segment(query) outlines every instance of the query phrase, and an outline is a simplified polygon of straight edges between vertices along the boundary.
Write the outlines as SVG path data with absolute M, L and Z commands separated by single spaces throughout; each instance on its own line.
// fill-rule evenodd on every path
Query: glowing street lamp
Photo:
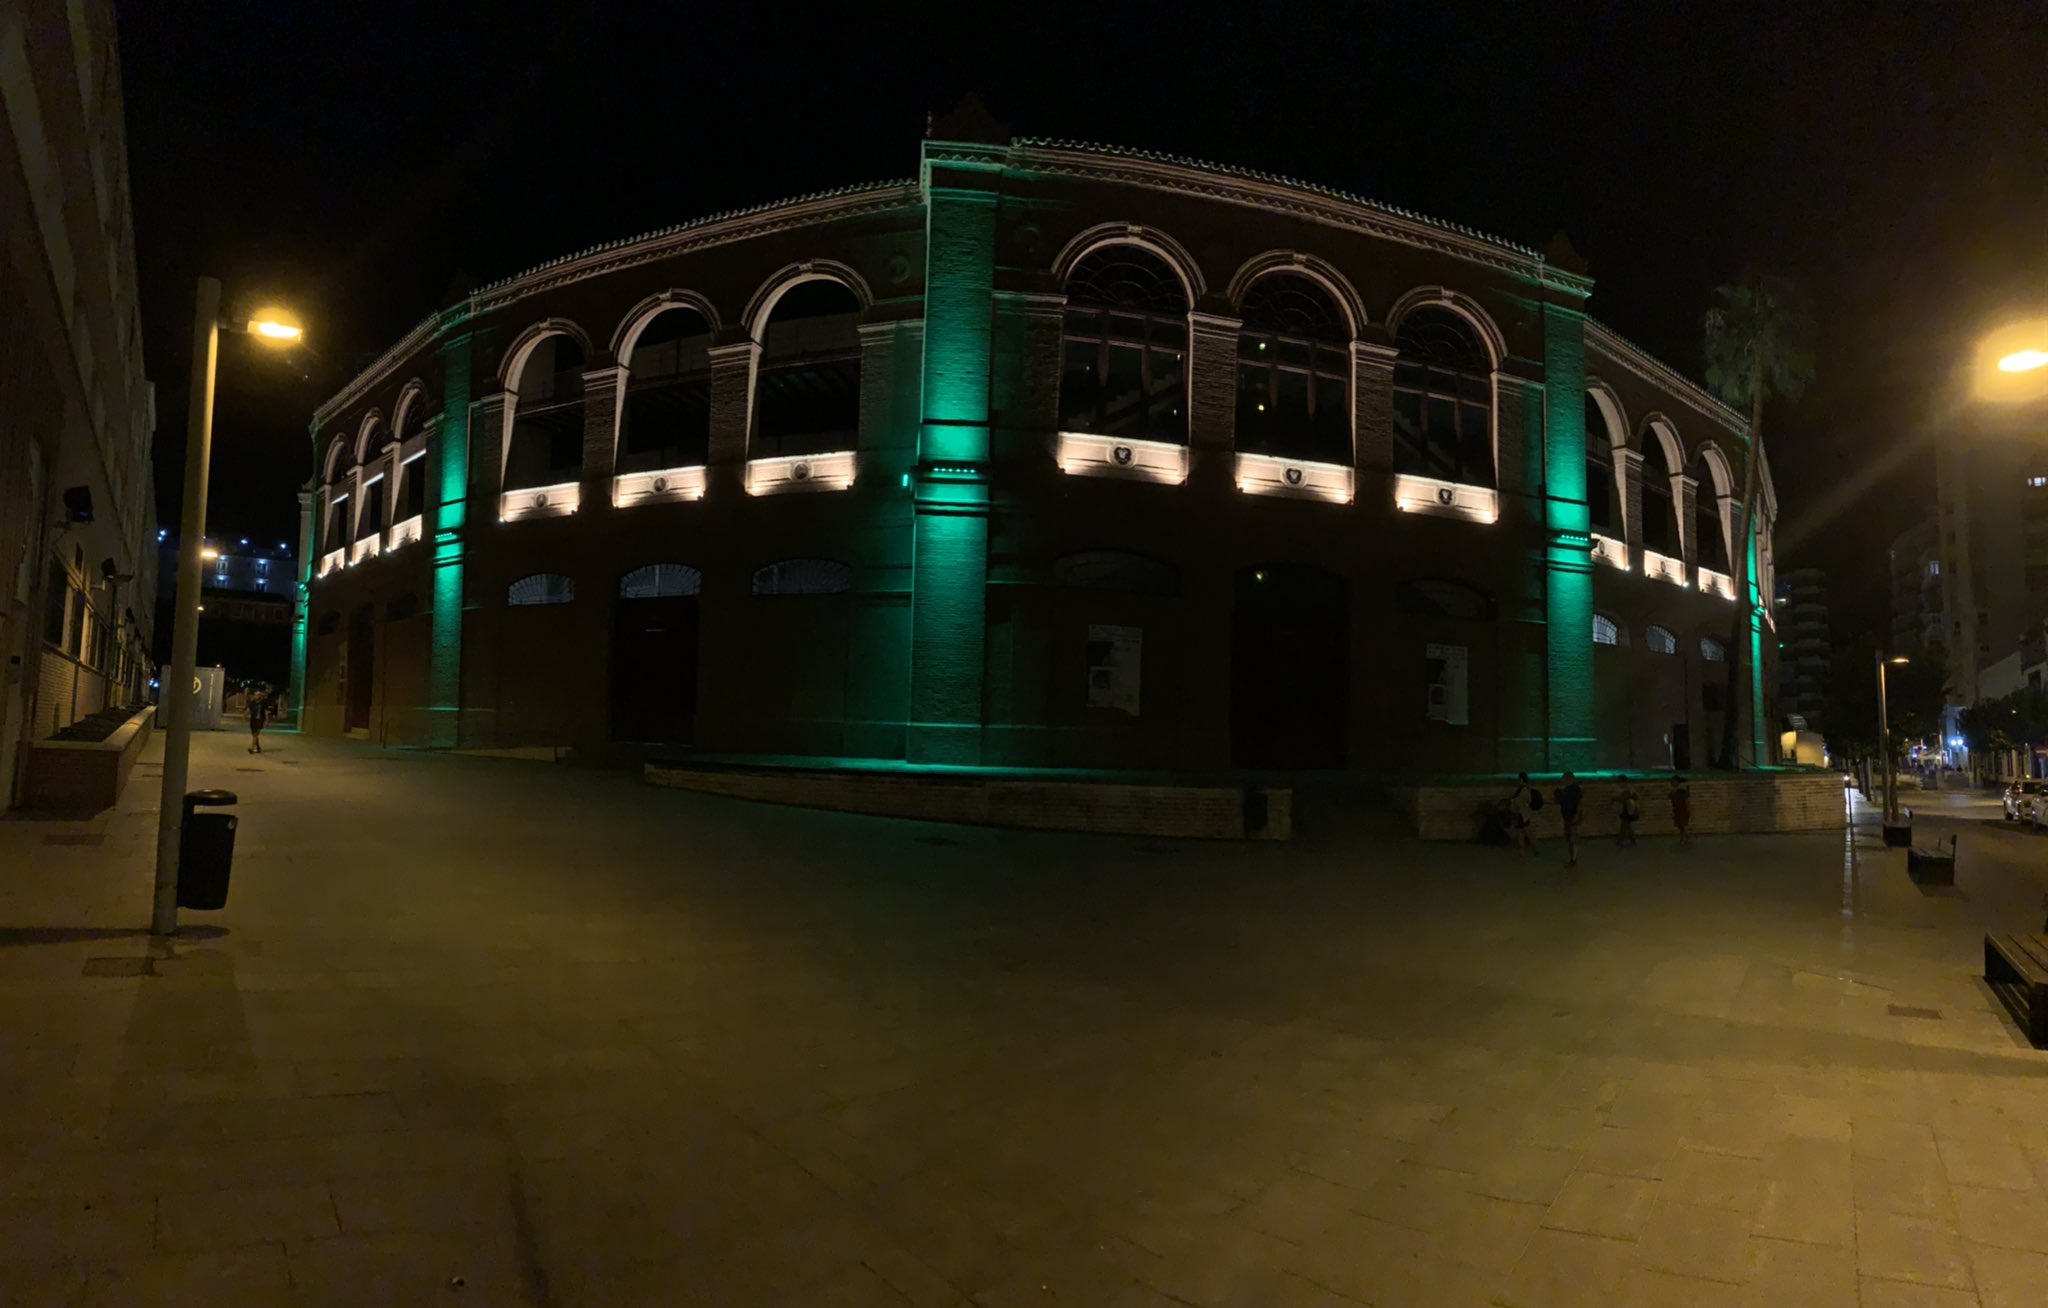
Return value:
M 1979 342 L 1972 371 L 1973 387 L 1978 398 L 1998 402 L 2027 402 L 2048 399 L 2048 317 L 2010 323 L 1988 334 Z
M 166 938 L 177 931 L 177 896 L 184 799 L 189 771 L 189 753 L 201 588 L 201 561 L 219 557 L 219 550 L 204 545 L 204 537 L 218 340 L 221 330 L 241 332 L 265 346 L 283 350 L 301 342 L 304 332 L 298 318 L 280 307 L 267 305 L 225 324 L 221 317 L 222 284 L 215 278 L 201 277 L 197 284 L 181 530 L 181 542 L 198 542 L 202 548 L 179 550 L 171 667 L 164 681 L 163 715 L 165 744 L 151 933 Z

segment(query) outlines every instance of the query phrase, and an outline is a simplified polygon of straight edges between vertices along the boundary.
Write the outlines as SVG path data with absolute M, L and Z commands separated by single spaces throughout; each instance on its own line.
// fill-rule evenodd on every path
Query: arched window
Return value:
M 1077 263 L 1068 278 L 1058 419 L 1062 431 L 1180 443 L 1187 439 L 1187 299 L 1179 278 L 1160 258 L 1137 246 L 1110 245 L 1088 255 Z
M 658 563 L 637 568 L 623 575 L 619 584 L 619 597 L 625 599 L 665 598 L 700 595 L 702 575 L 696 568 L 672 563 Z
M 809 455 L 856 449 L 858 441 L 860 383 L 859 304 L 851 289 L 834 280 L 812 280 L 793 286 L 777 300 L 762 330 L 762 351 L 757 375 L 750 458 Z
M 1676 470 L 1671 463 L 1663 441 L 1652 433 L 1646 435 L 1642 475 L 1643 541 L 1646 548 L 1675 559 L 1680 553 L 1677 525 L 1677 510 L 1673 499 L 1672 478 Z
M 1724 531 L 1715 482 L 1709 469 L 1702 465 L 1695 497 L 1696 563 L 1700 567 L 1723 573 L 1730 572 L 1726 537 Z
M 1258 278 L 1246 293 L 1241 309 L 1236 417 L 1236 446 L 1247 452 L 1346 465 L 1352 462 L 1350 395 L 1350 328 L 1342 312 L 1319 282 L 1298 273 L 1277 272 Z
M 708 458 L 711 385 L 709 351 L 712 339 L 709 325 L 697 310 L 685 306 L 663 310 L 644 326 L 630 354 L 617 471 L 625 473 L 704 465 Z
M 754 595 L 809 595 L 845 593 L 850 589 L 851 569 L 847 565 L 829 560 L 810 558 L 781 560 L 764 566 L 753 574 L 751 590 Z
M 1707 662 L 1726 662 L 1726 651 L 1724 643 L 1720 640 L 1713 637 L 1702 637 L 1700 641 L 1700 653 L 1703 660 Z
M 1587 394 L 1584 418 L 1586 437 L 1585 477 L 1591 531 L 1611 537 L 1620 537 L 1622 518 L 1618 506 L 1618 488 L 1615 473 L 1612 436 L 1602 407 L 1592 395 Z
M 1176 595 L 1179 590 L 1178 568 L 1168 562 L 1128 551 L 1097 550 L 1072 553 L 1057 558 L 1053 565 L 1053 580 L 1058 586 L 1168 596 Z
M 1437 578 L 1416 578 L 1400 582 L 1396 588 L 1396 600 L 1399 611 L 1410 616 L 1439 617 L 1492 621 L 1497 613 L 1495 601 L 1489 594 L 1465 583 Z
M 379 537 L 383 530 L 387 497 L 392 489 L 387 454 L 393 442 L 391 431 L 380 421 L 373 426 L 364 447 L 362 459 L 363 477 L 360 505 L 355 514 L 355 534 L 358 539 Z
M 1395 371 L 1395 471 L 1463 484 L 1491 487 L 1496 483 L 1492 441 L 1492 385 L 1488 352 L 1469 322 L 1456 311 L 1438 305 L 1415 309 L 1403 319 L 1395 342 L 1399 351 Z
M 1678 651 L 1675 635 L 1669 629 L 1656 625 L 1650 625 L 1646 631 L 1646 646 L 1652 652 L 1662 654 L 1674 654 Z
M 508 491 L 575 482 L 580 475 L 584 435 L 584 354 L 576 340 L 559 333 L 541 340 L 530 352 L 513 384 L 516 397 L 504 484 Z
M 346 548 L 350 544 L 351 506 L 349 494 L 345 490 L 331 489 L 329 493 L 329 504 L 326 524 L 322 536 L 322 554 Z
M 565 604 L 574 600 L 574 584 L 571 578 L 562 574 L 540 573 L 522 578 L 511 583 L 507 592 L 507 605 L 518 606 Z
M 1597 645 L 1618 646 L 1622 643 L 1620 626 L 1611 617 L 1596 612 L 1591 618 L 1591 634 L 1592 642 Z
M 423 449 L 409 458 L 402 454 L 397 486 L 393 491 L 395 507 L 393 516 L 395 521 L 401 522 L 423 515 L 426 501 L 425 464 Z M 401 448 L 423 434 L 426 404 L 423 398 L 416 395 L 408 402 L 402 401 L 394 436 Z

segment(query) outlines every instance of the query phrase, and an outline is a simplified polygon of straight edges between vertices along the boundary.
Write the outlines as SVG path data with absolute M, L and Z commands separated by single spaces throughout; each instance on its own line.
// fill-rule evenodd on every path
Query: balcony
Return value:
M 1058 435 L 1056 458 L 1060 471 L 1071 475 L 1119 477 L 1165 484 L 1180 484 L 1186 481 L 1189 464 L 1188 448 L 1182 444 L 1088 434 L 1063 432 Z
M 351 566 L 378 555 L 381 550 L 381 538 L 377 534 L 361 538 L 354 543 L 349 552 L 349 562 Z
M 702 464 L 645 472 L 622 474 L 614 479 L 613 504 L 621 508 L 647 503 L 696 500 L 704 497 L 706 486 L 706 469 Z
M 318 575 L 324 577 L 340 570 L 348 564 L 348 550 L 338 548 L 323 555 L 320 563 Z
M 1732 579 L 1729 575 L 1702 567 L 1698 571 L 1697 587 L 1702 591 L 1732 602 L 1735 597 Z
M 387 552 L 398 549 L 406 544 L 418 542 L 423 537 L 423 515 L 415 515 L 392 525 Z
M 575 513 L 579 504 L 580 488 L 578 483 L 570 482 L 548 486 L 504 492 L 501 496 L 500 521 L 507 522 L 531 518 L 564 516 Z
M 1498 495 L 1493 488 L 1458 483 L 1412 474 L 1397 474 L 1394 487 L 1396 508 L 1404 512 L 1450 517 L 1491 524 L 1498 520 Z
M 1596 561 L 1624 571 L 1628 570 L 1629 564 L 1627 544 L 1624 540 L 1595 533 L 1592 537 L 1591 554 Z
M 1354 470 L 1348 466 L 1239 452 L 1235 457 L 1235 481 L 1239 490 L 1251 494 L 1278 495 L 1349 504 L 1354 498 Z
M 1645 549 L 1645 576 L 1663 580 L 1681 586 L 1687 585 L 1684 565 L 1682 559 Z
M 751 459 L 746 466 L 746 491 L 755 496 L 792 491 L 831 491 L 849 489 L 854 482 L 856 470 L 856 455 L 852 450 L 817 454 Z

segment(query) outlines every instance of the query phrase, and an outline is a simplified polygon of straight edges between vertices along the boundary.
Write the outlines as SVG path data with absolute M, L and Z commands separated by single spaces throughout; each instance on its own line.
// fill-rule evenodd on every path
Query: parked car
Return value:
M 2035 810 L 2048 791 L 2048 782 L 2031 779 L 2015 781 L 2005 789 L 2003 800 L 2004 818 L 2009 821 L 2034 821 Z

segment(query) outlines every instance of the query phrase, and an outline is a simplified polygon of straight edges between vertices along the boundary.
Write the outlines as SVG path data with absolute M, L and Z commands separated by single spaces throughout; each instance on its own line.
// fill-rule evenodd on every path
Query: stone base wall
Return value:
M 30 809 L 61 813 L 93 813 L 115 804 L 154 728 L 156 709 L 152 706 L 140 710 L 103 742 L 43 740 L 28 746 L 23 782 L 23 804 Z
M 1841 774 L 1827 771 L 1754 773 L 1737 776 L 1688 776 L 1692 814 L 1690 829 L 1694 834 L 1761 833 L 1838 830 L 1845 824 L 1845 809 Z M 1507 796 L 1513 788 L 1513 781 L 1455 782 L 1397 789 L 1394 794 L 1423 839 L 1466 840 L 1476 837 L 1478 805 Z M 1582 835 L 1590 838 L 1616 835 L 1622 784 L 1609 778 L 1583 779 Z M 1642 816 L 1635 826 L 1642 836 L 1673 835 L 1669 775 L 1644 774 L 1632 779 Z M 1554 801 L 1559 778 L 1553 775 L 1532 778 L 1547 800 L 1533 822 L 1538 837 L 1562 838 L 1562 821 Z
M 1184 838 L 1290 840 L 1293 792 L 1285 789 L 976 777 L 971 775 L 928 776 L 877 771 L 825 771 L 649 764 L 643 774 L 649 784 L 772 803 L 915 819 L 1019 828 Z M 1256 814 L 1263 800 L 1263 822 Z

